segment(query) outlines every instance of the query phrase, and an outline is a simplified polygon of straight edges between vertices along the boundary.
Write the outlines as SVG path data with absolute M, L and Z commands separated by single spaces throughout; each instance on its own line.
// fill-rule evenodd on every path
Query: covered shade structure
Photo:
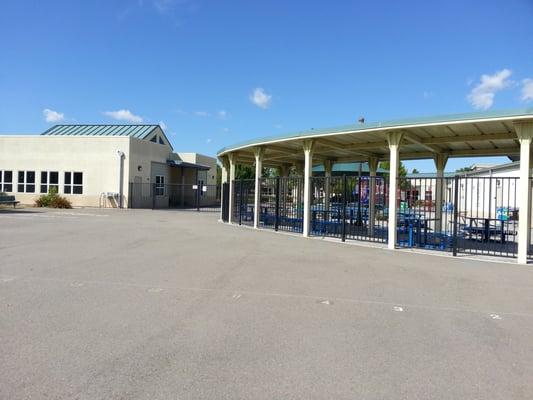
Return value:
M 397 206 L 396 201 L 398 164 L 400 160 L 434 159 L 437 171 L 437 178 L 444 176 L 444 170 L 447 160 L 452 157 L 487 156 L 507 156 L 514 160 L 521 159 L 520 179 L 530 188 L 530 148 L 533 135 L 533 108 L 513 111 L 448 115 L 439 117 L 410 119 L 351 125 L 328 129 L 315 129 L 284 135 L 261 138 L 225 147 L 217 153 L 223 167 L 223 181 L 230 181 L 229 207 L 232 207 L 235 167 L 236 163 L 256 165 L 255 201 L 255 221 L 254 226 L 258 227 L 260 202 L 260 186 L 259 179 L 262 166 L 279 167 L 282 177 L 290 166 L 295 166 L 303 178 L 303 235 L 309 235 L 311 205 L 310 198 L 312 167 L 323 163 L 326 177 L 331 175 L 331 165 L 341 162 L 368 162 L 371 177 L 375 175 L 379 161 L 390 160 L 388 219 L 388 248 L 395 248 L 397 231 L 396 220 Z M 519 225 L 518 260 L 526 263 L 529 244 L 530 207 L 523 207 L 520 218 L 528 222 Z M 530 204 L 530 190 L 520 190 L 520 204 Z M 436 208 L 442 205 L 443 189 L 436 189 Z

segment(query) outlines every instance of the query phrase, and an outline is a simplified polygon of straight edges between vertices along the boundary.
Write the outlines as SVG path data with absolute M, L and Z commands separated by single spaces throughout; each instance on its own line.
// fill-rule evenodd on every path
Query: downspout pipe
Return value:
M 124 164 L 125 154 L 123 151 L 119 150 L 118 149 L 117 154 L 119 157 L 119 201 L 118 206 L 119 208 L 123 208 L 123 191 L 124 169 Z

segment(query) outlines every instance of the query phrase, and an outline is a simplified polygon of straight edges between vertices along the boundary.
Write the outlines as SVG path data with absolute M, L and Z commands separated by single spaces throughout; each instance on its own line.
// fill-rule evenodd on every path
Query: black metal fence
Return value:
M 398 182 L 397 209 L 397 245 L 401 247 L 415 247 L 435 250 L 448 251 L 453 251 L 454 213 L 455 178 L 425 178 L 400 178 Z
M 388 200 L 388 183 L 381 177 L 334 176 L 336 177 L 317 177 L 311 178 L 311 234 L 317 236 L 337 237 L 343 240 L 349 239 L 382 242 L 387 241 L 387 222 L 386 207 Z
M 279 177 L 275 178 L 261 178 L 261 197 L 260 226 L 277 230 L 301 233 L 303 229 L 303 180 L 301 177 Z
M 233 183 L 234 190 L 233 197 L 233 210 L 232 221 L 241 225 L 249 225 L 253 226 L 254 222 L 254 212 L 255 190 L 255 179 L 244 179 L 242 180 L 235 180 Z
M 517 203 L 518 177 L 457 177 L 450 178 L 399 178 L 398 183 L 397 208 L 398 212 L 397 223 L 397 245 L 404 247 L 415 247 L 434 250 L 450 251 L 455 254 L 459 253 L 516 257 L 518 238 L 518 218 L 519 208 Z
M 226 182 L 222 184 L 222 193 L 221 204 L 222 208 L 221 213 L 221 218 L 223 222 L 229 222 L 229 197 L 230 183 Z
M 515 177 L 459 177 L 455 179 L 457 191 L 457 195 L 455 203 L 457 207 L 457 212 L 455 224 L 457 242 L 456 251 L 461 253 L 494 255 L 512 257 L 516 257 L 518 245 L 518 232 L 519 210 L 521 206 L 526 207 L 531 205 L 518 205 L 519 178 Z
M 395 195 L 397 216 L 397 246 L 459 253 L 513 257 L 517 255 L 519 209 L 518 199 L 519 179 L 514 177 L 487 177 L 458 176 L 445 178 L 427 177 L 399 178 Z M 389 223 L 389 186 L 387 177 L 342 176 L 338 177 L 314 177 L 310 179 L 311 201 L 310 231 L 311 235 L 334 237 L 344 240 L 355 240 L 387 242 Z M 304 181 L 301 177 L 261 178 L 259 227 L 296 232 L 303 232 L 303 215 Z M 253 225 L 255 180 L 234 180 L 234 194 L 233 221 L 242 224 Z M 533 255 L 533 244 L 529 252 Z
M 129 184 L 129 195 L 128 204 L 129 208 L 149 208 L 154 209 L 173 208 L 186 209 L 200 211 L 219 211 L 221 202 L 221 189 L 219 185 L 205 185 L 200 182 L 195 184 L 165 184 L 143 183 L 133 182 Z

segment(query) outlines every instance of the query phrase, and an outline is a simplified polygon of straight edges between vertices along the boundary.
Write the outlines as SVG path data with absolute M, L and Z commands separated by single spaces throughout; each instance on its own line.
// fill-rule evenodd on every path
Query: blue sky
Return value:
M 533 65 L 533 2 L 529 0 L 455 0 L 432 2 L 427 0 L 366 2 L 165 0 L 80 1 L 45 1 L 5 0 L 0 8 L 0 133 L 40 133 L 55 123 L 110 123 L 127 122 L 164 123 L 168 135 L 177 150 L 202 152 L 213 155 L 223 146 L 252 138 L 301 130 L 354 123 L 361 114 L 369 121 L 464 112 L 528 107 L 533 105 Z M 434 170 L 432 161 L 408 162 L 424 172 Z M 451 160 L 446 169 L 451 170 L 477 160 Z

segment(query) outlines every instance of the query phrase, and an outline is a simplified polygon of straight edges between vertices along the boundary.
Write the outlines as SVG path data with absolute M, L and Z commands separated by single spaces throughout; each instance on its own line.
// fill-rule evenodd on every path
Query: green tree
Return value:
M 406 179 L 407 171 L 407 170 L 401 160 L 398 169 L 399 186 L 400 188 L 405 190 L 410 188 L 410 184 L 408 180 Z M 382 161 L 379 166 L 383 169 L 387 171 L 390 171 L 390 162 L 388 161 Z M 389 176 L 390 176 L 388 172 L 384 174 L 384 176 L 387 180 Z
M 253 179 L 255 175 L 255 170 L 253 166 L 247 165 L 237 164 L 235 174 L 235 178 L 238 179 Z
M 415 168 L 413 168 L 412 173 L 413 174 L 419 174 L 419 171 Z
M 459 173 L 464 172 L 468 172 L 473 171 L 473 168 L 471 167 L 461 167 L 463 168 L 456 169 L 455 173 L 456 172 Z

